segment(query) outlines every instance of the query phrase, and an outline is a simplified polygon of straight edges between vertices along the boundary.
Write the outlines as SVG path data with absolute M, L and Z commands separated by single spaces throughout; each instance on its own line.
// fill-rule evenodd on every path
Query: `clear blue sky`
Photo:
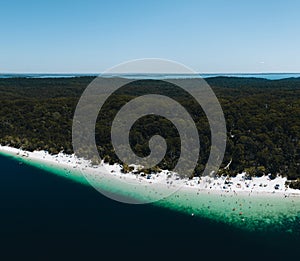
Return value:
M 300 1 L 264 0 L 240 1 L 231 0 L 183 1 L 141 1 L 100 1 L 75 1 L 63 0 L 35 1 L 31 0 L 21 1 L 1 1 L 0 10 L 0 72 L 99 72 L 126 60 L 149 57 L 164 58 L 178 61 L 200 72 L 300 72 Z

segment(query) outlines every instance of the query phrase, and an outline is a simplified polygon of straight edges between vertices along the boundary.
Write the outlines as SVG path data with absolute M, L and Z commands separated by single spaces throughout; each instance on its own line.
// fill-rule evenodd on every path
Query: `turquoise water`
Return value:
M 34 163 L 34 167 L 11 158 L 0 156 L 1 172 L 0 179 L 0 204 L 1 208 L 0 225 L 2 241 L 0 255 L 7 254 L 2 260 L 13 260 L 6 257 L 16 256 L 21 259 L 31 256 L 39 257 L 41 261 L 47 256 L 51 260 L 89 259 L 98 260 L 117 258 L 128 259 L 145 257 L 174 259 L 219 260 L 227 259 L 236 260 L 284 260 L 291 258 L 298 259 L 297 248 L 300 242 L 300 238 L 294 230 L 287 231 L 275 229 L 263 230 L 252 230 L 240 228 L 233 222 L 226 222 L 231 212 L 226 215 L 226 211 L 221 210 L 222 216 L 217 216 L 216 212 L 221 207 L 227 205 L 212 195 L 201 196 L 201 204 L 204 204 L 194 216 L 190 216 L 195 210 L 192 203 L 184 203 L 188 195 L 181 193 L 182 198 L 172 199 L 158 202 L 162 207 L 153 204 L 141 205 L 133 205 L 123 204 L 106 198 L 92 188 L 82 179 L 71 180 L 76 176 L 62 168 L 49 168 L 42 164 Z M 211 211 L 206 211 L 206 204 L 211 205 Z M 289 219 L 287 220 L 286 228 L 291 228 Z M 220 205 L 213 207 L 212 203 L 218 201 Z M 227 203 L 236 204 L 229 197 Z M 194 201 L 199 203 L 198 199 L 194 196 Z M 298 222 L 294 222 L 294 229 Z
M 300 229 L 299 225 L 300 221 L 300 203 L 299 198 L 292 198 L 257 196 L 242 196 L 226 195 L 202 194 L 196 195 L 186 192 L 184 193 L 179 193 L 159 203 L 163 206 L 197 216 L 209 219 L 245 230 L 252 231 L 276 231 L 284 233 L 300 234 Z
M 251 231 L 277 231 L 290 234 L 300 234 L 300 197 L 287 197 L 276 195 L 261 196 L 257 195 L 250 196 L 246 195 L 235 195 L 226 193 L 220 194 L 216 194 L 183 188 L 177 192 L 163 199 L 152 203 L 155 205 L 173 210 L 196 217 L 204 218 L 235 227 L 239 229 Z M 145 201 L 160 198 L 159 189 L 156 191 L 148 191 L 142 185 L 138 186 L 133 190 L 131 186 L 117 179 L 112 179 L 100 184 L 99 188 L 107 192 L 133 198 L 142 202 Z M 52 166 L 41 161 L 32 161 L 29 159 L 16 156 L 10 156 L 15 159 L 43 170 L 79 183 L 86 186 L 90 186 L 89 182 L 84 178 L 79 170 L 69 169 L 64 167 Z

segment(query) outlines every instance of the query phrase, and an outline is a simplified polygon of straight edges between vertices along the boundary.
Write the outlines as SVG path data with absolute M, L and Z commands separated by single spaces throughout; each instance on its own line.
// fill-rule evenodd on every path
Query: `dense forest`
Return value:
M 271 80 L 252 78 L 217 77 L 206 79 L 214 91 L 219 100 L 225 115 L 227 131 L 227 146 L 223 162 L 218 174 L 233 176 L 245 170 L 249 176 L 260 176 L 268 173 L 272 179 L 278 174 L 286 176 L 292 181 L 289 185 L 294 188 L 300 188 L 300 78 L 294 78 L 279 80 Z M 72 78 L 48 78 L 42 79 L 20 78 L 0 79 L 0 141 L 2 145 L 9 145 L 31 151 L 44 149 L 53 154 L 63 151 L 69 154 L 73 153 L 71 136 L 73 115 L 78 101 L 83 91 L 93 79 L 93 77 L 76 77 Z M 208 122 L 205 115 L 190 95 L 167 82 L 156 80 L 139 80 L 121 88 L 106 102 L 99 115 L 96 127 L 96 140 L 100 156 L 110 163 L 120 162 L 114 151 L 111 141 L 110 132 L 112 120 L 120 108 L 133 98 L 150 92 L 169 96 L 183 105 L 189 112 L 196 124 L 199 134 L 201 147 L 199 159 L 194 175 L 201 175 L 209 155 L 210 147 L 210 132 Z M 177 130 L 169 120 L 159 116 L 149 115 L 138 120 L 131 129 L 130 136 L 130 143 L 135 153 L 140 156 L 145 156 L 149 154 L 148 142 L 150 137 L 156 134 L 163 136 L 166 140 L 168 147 L 165 157 L 157 167 L 164 169 L 173 169 L 180 155 L 180 140 Z M 124 172 L 129 167 L 124 165 Z M 224 167 L 230 163 L 229 168 Z M 149 172 L 154 170 L 143 170 Z

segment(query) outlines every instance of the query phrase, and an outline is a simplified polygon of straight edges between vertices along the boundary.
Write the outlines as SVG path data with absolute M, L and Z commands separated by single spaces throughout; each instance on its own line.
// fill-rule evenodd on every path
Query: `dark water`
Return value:
M 17 161 L 0 156 L 1 171 L 0 178 L 0 204 L 1 208 L 0 223 L 1 240 L 0 245 L 0 260 L 147 260 L 151 259 L 160 260 L 281 260 L 291 258 L 298 260 L 299 238 L 273 234 L 253 233 L 242 231 L 175 212 L 149 205 L 127 205 L 113 201 L 102 196 L 93 189 L 26 165 L 19 165 Z

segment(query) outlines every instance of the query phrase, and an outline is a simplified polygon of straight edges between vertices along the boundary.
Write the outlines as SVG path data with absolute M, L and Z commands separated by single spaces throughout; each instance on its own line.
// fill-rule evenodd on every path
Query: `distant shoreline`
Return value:
M 300 72 L 298 73 L 210 73 L 188 74 L 123 74 L 117 75 L 125 78 L 142 79 L 188 79 L 200 77 L 204 78 L 227 77 L 248 78 L 252 78 L 272 80 L 279 80 L 292 78 L 296 78 L 300 77 Z M 101 76 L 101 73 L 40 73 L 0 73 L 0 79 L 5 79 L 22 78 L 31 79 L 39 78 L 37 79 L 58 78 L 65 78 L 88 77 L 94 77 Z M 112 74 L 106 74 L 105 77 L 112 77 L 117 76 Z

